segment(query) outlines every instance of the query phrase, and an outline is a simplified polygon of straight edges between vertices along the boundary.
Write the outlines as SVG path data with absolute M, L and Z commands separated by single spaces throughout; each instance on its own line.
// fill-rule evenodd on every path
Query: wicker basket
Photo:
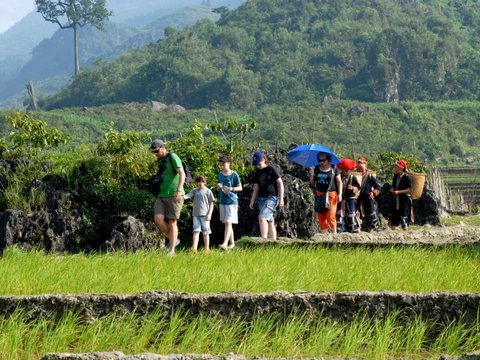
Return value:
M 352 172 L 352 173 L 356 178 L 359 184 L 362 185 L 362 173 L 357 171 Z M 368 173 L 376 178 L 376 171 L 372 171 L 368 170 Z M 355 193 L 355 198 L 359 198 L 358 197 L 360 193 L 359 191 Z
M 411 196 L 413 200 L 417 200 L 418 199 L 422 196 L 424 188 L 426 175 L 423 173 L 409 173 L 412 178 L 412 187 Z

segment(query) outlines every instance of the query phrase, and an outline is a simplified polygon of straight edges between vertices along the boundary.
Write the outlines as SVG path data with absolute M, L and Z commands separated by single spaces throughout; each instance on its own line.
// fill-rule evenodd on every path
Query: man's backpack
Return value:
M 185 175 L 184 187 L 190 185 L 193 179 L 192 175 L 188 167 L 184 161 L 182 161 L 182 165 Z M 169 159 L 169 160 L 172 167 L 173 169 L 174 167 L 173 161 L 171 155 L 172 154 L 174 153 L 168 153 L 167 156 Z
M 153 195 L 157 196 L 160 190 L 160 186 L 163 181 L 163 172 L 165 169 L 165 164 L 168 158 L 170 162 L 172 168 L 174 168 L 173 161 L 171 155 L 173 153 L 168 153 L 165 159 L 159 166 L 158 172 L 150 178 L 148 185 L 148 191 Z M 185 173 L 185 177 L 184 186 L 188 186 L 193 180 L 191 173 L 187 165 L 182 160 L 182 166 Z

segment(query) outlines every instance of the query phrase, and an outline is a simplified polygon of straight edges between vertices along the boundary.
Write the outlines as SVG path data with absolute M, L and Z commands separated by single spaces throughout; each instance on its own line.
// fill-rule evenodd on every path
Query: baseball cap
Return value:
M 154 139 L 151 143 L 150 148 L 158 148 L 163 146 L 167 144 L 162 140 L 160 139 Z
M 257 166 L 262 160 L 264 155 L 263 152 L 260 151 L 255 153 L 254 152 L 252 164 L 253 166 Z

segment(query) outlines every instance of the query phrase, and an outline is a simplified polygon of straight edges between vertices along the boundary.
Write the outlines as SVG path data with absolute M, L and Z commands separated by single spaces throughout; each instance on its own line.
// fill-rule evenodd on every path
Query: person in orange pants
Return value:
M 326 232 L 337 233 L 337 223 L 336 219 L 337 205 L 342 199 L 342 184 L 339 171 L 333 168 L 331 164 L 331 155 L 327 153 L 319 152 L 317 156 L 318 164 L 310 173 L 310 183 L 315 188 L 315 197 L 320 197 L 327 194 L 329 202 L 329 209 L 315 209 L 321 232 Z

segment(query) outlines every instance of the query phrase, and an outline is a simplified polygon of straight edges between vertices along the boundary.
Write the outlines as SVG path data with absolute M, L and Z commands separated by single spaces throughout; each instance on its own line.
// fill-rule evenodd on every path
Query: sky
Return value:
M 35 0 L 0 0 L 0 33 L 4 32 L 13 25 L 35 8 Z

